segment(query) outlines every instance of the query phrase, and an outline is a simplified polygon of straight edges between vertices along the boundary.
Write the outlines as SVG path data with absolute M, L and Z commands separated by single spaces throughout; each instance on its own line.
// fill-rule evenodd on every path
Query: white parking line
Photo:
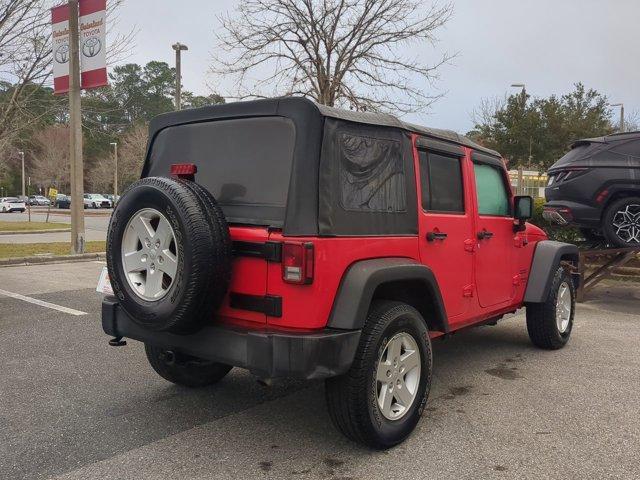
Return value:
M 4 295 L 8 297 L 20 300 L 37 305 L 55 310 L 60 312 L 65 313 L 76 316 L 87 315 L 87 313 L 81 311 L 39 300 L 34 298 L 21 295 L 16 293 L 10 292 L 0 289 L 0 295 Z

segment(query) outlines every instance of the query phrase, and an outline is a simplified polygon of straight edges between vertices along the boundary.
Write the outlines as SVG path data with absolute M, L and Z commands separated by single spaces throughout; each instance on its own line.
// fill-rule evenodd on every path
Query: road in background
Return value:
M 85 241 L 101 241 L 106 239 L 106 234 L 112 210 L 86 210 L 85 222 Z M 70 232 L 60 232 L 58 233 L 32 234 L 4 235 L 0 235 L 0 243 L 47 243 L 70 242 Z M 54 223 L 70 223 L 70 215 L 68 210 L 52 209 L 52 213 L 49 218 L 49 222 Z M 28 221 L 28 213 L 13 213 L 7 214 L 0 214 L 0 222 L 4 221 L 15 222 L 24 222 Z M 44 222 L 46 219 L 46 209 L 32 209 L 31 217 L 32 221 L 39 222 Z
M 528 342 L 522 313 L 491 327 L 474 328 L 434 344 L 434 383 L 423 420 L 407 442 L 386 452 L 372 452 L 347 441 L 332 427 L 326 410 L 322 382 L 279 381 L 271 388 L 261 387 L 249 373 L 236 368 L 217 386 L 196 390 L 177 387 L 158 377 L 147 364 L 142 345 L 131 340 L 125 348 L 109 347 L 100 325 L 100 296 L 93 290 L 103 263 L 89 263 L 0 268 L 3 289 L 85 313 L 75 316 L 0 295 L 0 398 L 0 477 L 14 479 L 87 479 L 230 478 L 373 479 L 390 477 L 451 479 L 506 478 L 638 478 L 640 474 L 640 399 L 637 392 L 640 384 L 640 321 L 638 284 L 620 284 L 597 290 L 591 302 L 579 307 L 573 337 L 565 349 L 552 352 L 537 350 Z

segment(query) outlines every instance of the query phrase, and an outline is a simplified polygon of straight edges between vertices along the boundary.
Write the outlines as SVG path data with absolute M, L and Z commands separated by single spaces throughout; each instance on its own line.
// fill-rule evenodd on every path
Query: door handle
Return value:
M 493 233 L 486 230 L 482 230 L 484 231 L 478 232 L 477 237 L 480 240 L 488 239 L 492 238 L 494 234 Z
M 428 232 L 426 236 L 427 240 L 427 241 L 432 242 L 438 240 L 444 240 L 448 237 L 447 233 L 441 232 L 437 232 L 433 231 L 435 232 Z

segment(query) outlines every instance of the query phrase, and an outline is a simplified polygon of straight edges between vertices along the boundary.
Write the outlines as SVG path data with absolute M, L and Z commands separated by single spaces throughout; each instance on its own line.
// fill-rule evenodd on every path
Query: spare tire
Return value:
M 231 276 L 231 241 L 224 215 L 211 194 L 203 188 L 192 182 L 159 177 L 148 177 L 135 182 L 123 194 L 112 215 L 107 236 L 107 263 L 113 290 L 123 308 L 136 323 L 149 330 L 179 333 L 192 333 L 198 330 L 220 305 L 228 289 Z

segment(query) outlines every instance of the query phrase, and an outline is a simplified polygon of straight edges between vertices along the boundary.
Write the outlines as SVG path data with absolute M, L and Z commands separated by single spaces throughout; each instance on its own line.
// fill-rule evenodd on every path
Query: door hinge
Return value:
M 476 244 L 476 240 L 474 239 L 466 239 L 464 242 L 464 250 L 471 253 L 475 252 Z
M 468 298 L 474 297 L 473 296 L 474 289 L 475 285 L 474 284 L 470 284 L 463 287 L 463 297 Z

